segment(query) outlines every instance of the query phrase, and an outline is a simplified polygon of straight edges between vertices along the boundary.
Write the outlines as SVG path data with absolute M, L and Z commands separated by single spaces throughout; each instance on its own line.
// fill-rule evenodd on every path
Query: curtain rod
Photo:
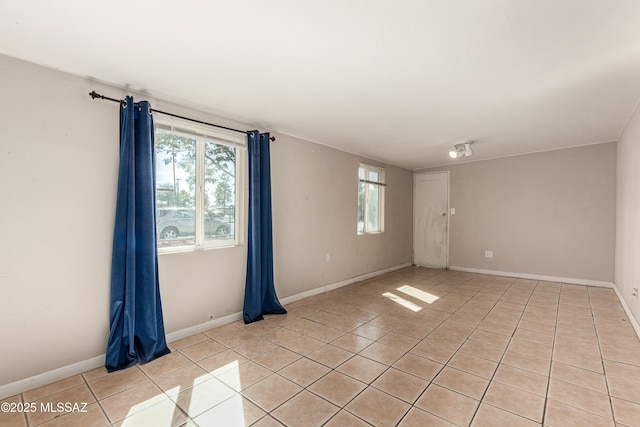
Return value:
M 232 128 L 214 124 L 190 118 L 167 112 L 151 108 L 150 111 L 153 112 L 185 120 L 194 122 L 227 130 L 240 133 L 246 134 L 247 131 L 240 130 Z M 121 104 L 125 102 L 124 100 L 120 100 L 102 95 L 97 93 L 96 91 L 93 91 L 88 94 L 95 100 L 97 98 L 104 100 L 108 100 L 113 102 L 117 102 Z M 271 141 L 275 141 L 276 139 L 273 135 L 270 138 Z
M 387 186 L 387 184 L 380 182 L 363 179 L 359 179 L 359 182 L 370 184 L 372 184 L 380 186 Z

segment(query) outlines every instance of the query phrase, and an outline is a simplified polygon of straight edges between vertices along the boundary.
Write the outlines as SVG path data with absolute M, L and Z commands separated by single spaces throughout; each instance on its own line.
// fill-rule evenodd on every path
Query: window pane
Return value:
M 209 142 L 205 146 L 205 166 L 204 221 L 204 236 L 206 241 L 235 238 L 235 226 L 236 152 L 234 148 Z
M 156 197 L 158 244 L 159 248 L 174 246 L 191 245 L 195 244 L 195 171 L 196 141 L 159 130 L 155 133 L 156 153 Z
M 364 233 L 364 223 L 365 201 L 365 187 L 363 182 L 359 182 L 358 187 L 358 210 L 357 233 Z
M 369 188 L 368 189 L 369 196 L 368 200 L 367 211 L 367 231 L 371 232 L 375 232 L 380 230 L 379 219 L 379 186 L 372 184 L 367 184 Z
M 365 169 L 363 167 L 359 167 L 359 179 L 365 179 Z
M 371 171 L 370 169 L 368 180 L 376 182 L 379 182 L 379 173 L 375 171 Z

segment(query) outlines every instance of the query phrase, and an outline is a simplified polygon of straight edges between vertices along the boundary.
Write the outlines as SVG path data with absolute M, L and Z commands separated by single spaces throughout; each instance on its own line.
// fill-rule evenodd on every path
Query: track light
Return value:
M 449 151 L 449 156 L 452 158 L 459 158 L 473 155 L 473 151 L 470 146 L 474 141 L 466 140 L 468 141 L 462 141 L 454 145 L 454 150 Z
M 450 157 L 456 159 L 454 158 L 458 158 L 459 154 L 457 150 L 451 150 L 449 153 L 449 155 Z

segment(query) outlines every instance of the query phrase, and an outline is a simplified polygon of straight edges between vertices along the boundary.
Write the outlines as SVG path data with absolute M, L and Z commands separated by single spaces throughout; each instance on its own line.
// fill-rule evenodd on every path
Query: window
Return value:
M 357 230 L 358 234 L 375 233 L 379 233 L 383 231 L 384 215 L 384 201 L 385 173 L 384 169 L 361 164 L 359 168 L 358 201 L 358 215 Z
M 204 126 L 194 125 L 173 119 L 169 121 L 156 120 L 155 138 L 156 164 L 156 223 L 158 235 L 158 247 L 161 252 L 207 247 L 236 245 L 238 241 L 238 213 L 243 198 L 241 194 L 241 172 L 244 156 L 244 136 L 232 135 Z

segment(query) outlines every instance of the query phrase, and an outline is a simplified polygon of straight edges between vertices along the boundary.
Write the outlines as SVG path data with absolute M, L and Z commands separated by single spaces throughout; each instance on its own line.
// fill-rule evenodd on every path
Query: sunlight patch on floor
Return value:
M 188 420 L 185 411 L 190 416 L 209 421 L 214 415 L 218 422 L 224 421 L 224 425 L 234 426 L 244 424 L 245 417 L 242 397 L 229 387 L 218 379 L 208 374 L 194 379 L 192 386 L 187 388 L 177 386 L 142 402 L 131 406 L 126 417 L 120 427 L 135 427 L 143 425 L 158 427 L 169 427 Z M 238 361 L 233 361 L 217 369 L 213 373 L 225 373 L 228 381 L 241 388 L 241 381 Z M 233 372 L 238 378 L 229 378 Z
M 381 294 L 385 297 L 415 312 L 421 311 L 423 307 L 417 305 L 412 302 L 405 299 L 395 294 L 390 292 L 385 292 L 387 293 Z
M 134 414 L 125 418 L 120 426 L 126 427 L 152 426 L 157 427 L 171 427 L 181 422 L 187 422 L 187 417 L 181 412 L 176 403 L 168 399 L 167 399 L 157 404 L 140 412 Z
M 439 297 L 427 292 L 408 285 L 405 285 L 397 288 L 397 290 L 413 297 L 429 304 L 431 304 L 439 299 Z
M 240 394 L 236 394 L 236 395 L 193 419 L 195 422 L 202 426 L 216 426 L 216 425 L 233 427 L 238 426 L 244 426 L 248 425 L 245 414 L 243 398 Z

